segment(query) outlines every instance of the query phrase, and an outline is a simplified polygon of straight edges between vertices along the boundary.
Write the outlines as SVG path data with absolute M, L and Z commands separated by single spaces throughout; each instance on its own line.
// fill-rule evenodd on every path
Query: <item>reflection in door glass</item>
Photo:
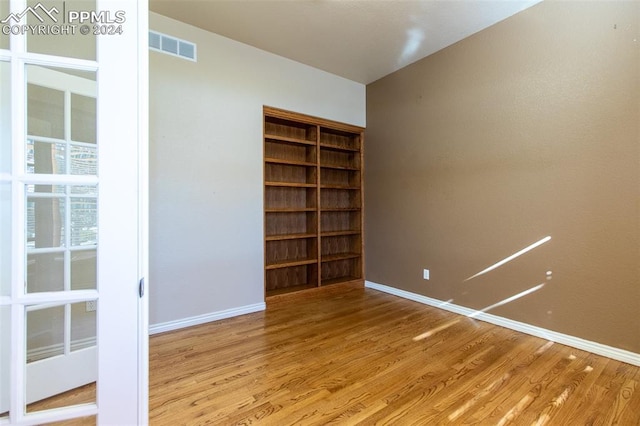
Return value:
M 27 250 L 27 292 L 32 293 L 48 291 L 64 291 L 97 288 L 97 262 L 96 255 L 98 235 L 97 208 L 98 193 L 96 185 L 28 185 L 26 189 L 26 239 L 25 243 Z
M 97 199 L 88 197 L 76 197 L 70 197 L 71 216 L 70 221 L 71 238 L 70 247 L 85 246 L 97 246 Z
M 70 272 L 71 290 L 93 289 L 97 289 L 97 269 L 96 271 L 97 263 L 97 252 L 94 248 L 90 250 L 76 250 L 71 252 L 71 268 Z
M 73 175 L 97 175 L 97 152 L 95 146 L 82 146 L 77 143 L 72 143 L 70 146 L 70 168 L 69 173 Z
M 96 60 L 96 37 L 91 30 L 88 34 L 82 34 L 77 27 L 75 31 L 67 30 L 63 32 L 62 28 L 69 27 L 69 11 L 97 11 L 95 0 L 27 0 L 27 6 L 34 8 L 39 12 L 39 18 L 32 14 L 27 14 L 27 25 L 42 25 L 47 26 L 56 25 L 61 29 L 58 34 L 49 34 L 37 31 L 27 33 L 27 50 L 30 52 L 92 60 Z M 78 24 L 77 20 L 72 23 Z
M 26 362 L 29 363 L 64 354 L 64 306 L 55 306 L 57 307 L 27 311 L 26 323 L 27 335 L 27 357 Z
M 33 139 L 28 139 L 26 149 L 26 163 L 27 173 L 52 174 L 66 174 L 66 144 L 62 143 L 41 142 Z
M 97 139 L 96 128 L 96 98 L 72 93 L 70 101 L 71 105 L 71 139 L 74 141 L 95 144 Z
M 32 253 L 27 255 L 27 292 L 31 293 L 57 291 L 64 291 L 64 251 L 54 253 Z
M 35 84 L 27 84 L 27 102 L 28 120 L 27 133 L 30 135 L 64 140 L 65 132 L 64 124 L 65 120 L 65 93 L 61 90 L 57 90 Z M 29 70 L 35 69 L 29 66 Z
M 52 191 L 59 186 L 48 185 L 35 185 L 36 192 L 27 195 L 27 204 L 26 208 L 27 220 L 26 244 L 27 248 L 53 248 L 65 246 L 66 237 L 65 216 L 66 200 L 63 194 L 57 194 Z
M 96 336 L 97 300 L 89 301 L 43 308 L 35 306 L 27 307 L 27 315 L 26 394 L 27 412 L 32 412 L 78 404 L 95 402 L 96 398 L 97 357 Z
M 70 351 L 76 351 L 95 346 L 96 342 L 96 337 L 97 301 L 86 301 L 88 302 L 78 303 L 71 305 L 71 318 Z
M 25 150 L 25 169 L 27 173 L 49 174 L 97 175 L 96 76 L 96 72 L 71 71 L 58 68 L 53 68 L 30 65 L 27 69 L 27 138 Z

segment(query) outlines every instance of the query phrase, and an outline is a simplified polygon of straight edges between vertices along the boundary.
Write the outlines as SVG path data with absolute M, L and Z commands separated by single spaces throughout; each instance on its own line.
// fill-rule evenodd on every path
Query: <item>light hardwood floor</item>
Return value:
M 640 368 L 402 299 L 370 289 L 337 287 L 298 295 L 287 295 L 269 300 L 267 311 L 152 336 L 150 351 L 150 425 L 325 425 L 382 424 L 405 425 L 473 424 L 484 425 L 640 425 Z

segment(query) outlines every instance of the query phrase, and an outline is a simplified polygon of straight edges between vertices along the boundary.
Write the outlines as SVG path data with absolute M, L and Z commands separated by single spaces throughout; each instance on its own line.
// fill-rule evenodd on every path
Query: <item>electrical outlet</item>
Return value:
M 430 278 L 430 273 L 429 269 L 424 269 L 423 272 L 423 279 L 425 280 L 429 280 Z
M 86 312 L 92 312 L 97 310 L 97 300 L 94 300 L 90 301 L 86 301 Z

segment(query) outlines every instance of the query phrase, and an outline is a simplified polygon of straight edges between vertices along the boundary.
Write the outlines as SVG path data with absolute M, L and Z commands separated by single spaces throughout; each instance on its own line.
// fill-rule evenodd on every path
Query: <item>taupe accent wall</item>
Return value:
M 367 119 L 365 165 L 367 280 L 479 310 L 544 283 L 540 289 L 488 312 L 496 315 L 630 351 L 640 352 L 640 2 L 544 2 L 378 81 L 367 86 Z M 467 279 L 549 235 L 551 240 L 478 277 Z M 423 268 L 430 268 L 431 280 L 422 280 Z

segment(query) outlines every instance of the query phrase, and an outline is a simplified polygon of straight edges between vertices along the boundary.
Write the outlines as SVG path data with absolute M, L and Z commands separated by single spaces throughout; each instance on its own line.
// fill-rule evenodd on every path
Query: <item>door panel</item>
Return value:
M 98 219 L 98 185 L 44 184 L 29 184 L 25 186 L 26 214 L 26 290 L 28 294 L 42 292 L 71 292 L 76 289 L 96 289 L 97 279 Z M 27 85 L 27 101 L 26 106 L 27 128 L 24 169 L 26 173 L 64 176 L 73 175 L 97 177 L 96 73 L 28 65 L 26 69 Z M 95 299 L 43 308 L 43 304 L 26 307 L 26 405 L 95 382 L 97 378 L 96 321 Z M 77 347 L 84 347 L 79 353 Z
M 27 346 L 26 404 L 32 403 L 95 382 L 97 374 L 96 330 L 96 311 L 86 312 L 86 302 L 75 303 L 37 309 L 26 309 Z M 84 392 L 83 403 L 96 402 L 94 385 L 89 392 Z M 66 403 L 62 401 L 56 404 L 62 408 Z M 32 412 L 27 404 L 27 412 Z
M 146 70 L 146 62 L 140 62 L 140 33 L 146 41 L 147 21 L 138 19 L 140 11 L 147 12 L 147 1 L 131 2 L 68 0 L 10 0 L 0 0 L 0 19 L 19 26 L 43 18 L 67 24 L 66 10 L 94 11 L 96 17 L 125 16 L 123 33 L 116 35 L 36 36 L 27 32 L 0 38 L 0 424 L 43 424 L 76 417 L 97 416 L 98 424 L 132 424 L 146 422 L 146 299 L 138 295 L 138 283 L 145 269 L 146 238 L 141 231 L 146 176 L 139 173 L 146 151 L 146 109 L 146 98 L 140 98 L 139 69 Z

